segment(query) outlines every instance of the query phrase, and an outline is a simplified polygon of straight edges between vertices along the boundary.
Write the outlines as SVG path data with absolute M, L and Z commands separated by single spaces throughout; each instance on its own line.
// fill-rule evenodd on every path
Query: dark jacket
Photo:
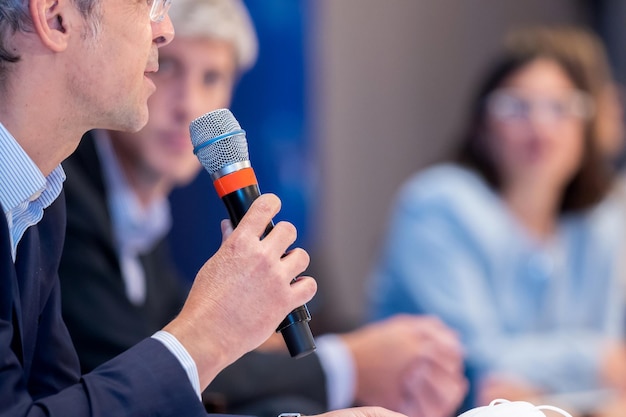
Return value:
M 60 292 L 57 269 L 62 250 L 65 225 L 65 201 L 62 195 L 47 209 L 41 222 L 27 230 L 18 247 L 16 262 L 12 260 L 9 233 L 6 221 L 0 221 L 0 417 L 42 416 L 76 417 L 99 416 L 201 416 L 205 413 L 177 359 L 157 340 L 145 339 L 124 354 L 113 359 L 81 378 L 78 359 L 66 327 L 61 317 Z

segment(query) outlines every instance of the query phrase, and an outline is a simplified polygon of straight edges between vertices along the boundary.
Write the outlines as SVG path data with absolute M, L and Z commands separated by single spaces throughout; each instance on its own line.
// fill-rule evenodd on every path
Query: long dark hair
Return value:
M 501 186 L 500 177 L 495 164 L 485 146 L 483 135 L 486 117 L 486 100 L 489 95 L 503 85 L 509 77 L 533 61 L 544 58 L 554 61 L 563 69 L 577 89 L 588 94 L 594 99 L 598 96 L 600 88 L 610 81 L 610 75 L 603 48 L 593 35 L 581 29 L 567 28 L 534 28 L 518 32 L 512 36 L 490 68 L 473 99 L 468 121 L 461 139 L 460 147 L 454 157 L 455 161 L 477 172 L 499 193 Z M 560 213 L 583 210 L 591 207 L 601 201 L 611 186 L 612 172 L 607 161 L 600 153 L 596 129 L 597 117 L 595 113 L 585 124 L 585 149 L 579 168 L 566 187 L 560 206 Z

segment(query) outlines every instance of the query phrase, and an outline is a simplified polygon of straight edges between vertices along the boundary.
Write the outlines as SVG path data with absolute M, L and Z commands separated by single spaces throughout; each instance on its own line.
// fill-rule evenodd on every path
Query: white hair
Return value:
M 247 9 L 241 0 L 174 0 L 169 11 L 169 15 L 173 23 L 177 36 L 194 37 L 200 37 L 224 40 L 232 43 L 236 52 L 239 72 L 243 72 L 251 68 L 257 59 L 258 51 L 258 42 L 254 26 Z

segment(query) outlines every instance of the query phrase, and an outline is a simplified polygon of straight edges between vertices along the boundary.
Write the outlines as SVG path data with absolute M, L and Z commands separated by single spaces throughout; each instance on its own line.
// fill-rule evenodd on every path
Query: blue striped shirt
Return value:
M 40 221 L 43 216 L 43 212 L 60 194 L 65 177 L 65 173 L 60 165 L 56 168 L 46 177 L 2 124 L 0 123 L 0 202 L 7 220 L 10 233 L 13 260 L 15 260 L 17 247 L 26 230 Z

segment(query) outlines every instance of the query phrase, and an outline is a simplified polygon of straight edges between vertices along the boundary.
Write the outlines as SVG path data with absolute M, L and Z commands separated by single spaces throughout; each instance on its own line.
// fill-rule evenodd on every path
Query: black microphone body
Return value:
M 228 129 L 234 129 L 239 126 L 230 112 L 224 108 L 206 114 L 192 123 L 190 127 L 192 140 L 194 144 L 196 153 L 202 163 L 212 176 L 222 200 L 225 205 L 234 228 L 237 226 L 256 198 L 260 197 L 260 191 L 247 157 L 247 144 L 241 130 L 235 130 L 232 135 L 228 133 Z M 297 358 L 305 356 L 315 350 L 315 343 L 308 323 L 311 317 L 306 304 L 293 310 L 278 326 L 277 331 L 281 332 L 291 356 Z M 206 138 L 197 139 L 202 135 L 196 133 L 192 127 L 196 123 L 202 126 L 208 119 L 213 130 L 216 123 L 213 118 L 220 121 L 225 117 L 229 123 L 236 123 L 235 127 L 228 126 L 227 133 L 221 133 L 217 139 L 210 139 L 206 142 L 200 142 Z M 223 188 L 216 184 L 229 175 L 239 176 L 245 179 L 234 181 L 243 185 L 229 188 L 229 192 L 223 193 Z M 242 139 L 245 146 L 245 152 L 240 156 L 238 161 L 229 161 L 231 151 L 235 153 L 242 152 Z M 237 145 L 232 145 L 227 142 L 234 136 L 239 136 Z M 270 232 L 274 225 L 270 222 L 265 231 L 264 236 Z M 227 158 L 222 158 L 222 154 L 227 154 Z M 210 136 L 216 134 L 211 130 Z M 211 147 L 219 142 L 219 146 Z M 208 155 L 202 155 L 203 151 Z M 235 150 L 230 148 L 239 147 Z M 243 160 L 244 166 L 240 165 Z
M 315 350 L 315 345 L 313 337 L 308 324 L 311 318 L 306 304 L 292 311 L 280 324 L 277 330 L 281 332 L 291 356 L 297 358 L 307 355 Z M 254 184 L 240 189 L 225 195 L 222 198 L 228 212 L 231 221 L 234 227 L 236 227 L 251 205 L 254 200 L 260 196 L 260 191 L 258 185 Z M 269 233 L 273 227 L 273 223 L 270 223 L 265 230 L 265 235 Z

